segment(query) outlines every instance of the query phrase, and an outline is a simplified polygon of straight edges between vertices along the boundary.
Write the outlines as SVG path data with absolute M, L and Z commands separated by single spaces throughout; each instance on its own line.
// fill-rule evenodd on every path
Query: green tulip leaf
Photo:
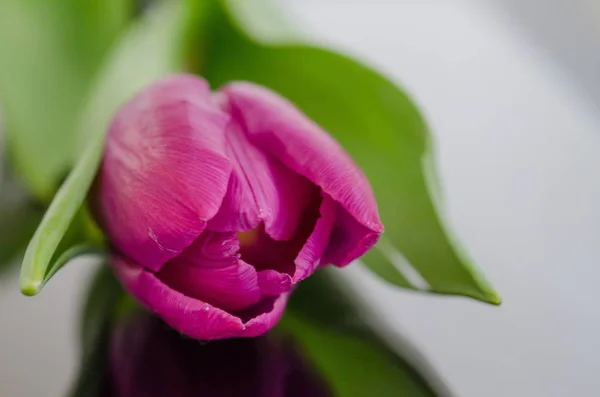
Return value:
M 320 328 L 309 321 L 289 315 L 282 322 L 281 328 L 294 336 L 307 356 L 320 371 L 332 389 L 335 396 L 345 397 L 390 396 L 425 397 L 439 396 L 433 391 L 416 376 L 411 368 L 400 364 L 385 351 L 358 337 Z
M 9 268 L 14 264 L 18 264 L 20 257 L 24 252 L 27 244 L 40 220 L 43 213 L 42 211 L 25 203 L 17 208 L 13 206 L 0 208 L 0 272 Z
M 93 277 L 82 309 L 82 324 L 80 336 L 81 340 L 81 364 L 77 378 L 69 393 L 70 397 L 98 397 L 102 395 L 102 386 L 106 370 L 106 360 L 108 352 L 109 335 L 113 324 L 114 314 L 120 300 L 125 296 L 124 292 L 106 264 L 102 264 Z
M 0 275 L 11 270 L 13 266 L 19 264 L 28 242 L 32 236 L 43 214 L 43 210 L 38 206 L 14 178 L 10 165 L 6 163 L 6 157 L 2 151 L 3 147 L 3 143 L 0 138 Z
M 104 253 L 105 249 L 94 233 L 89 215 L 83 207 L 75 216 L 60 240 L 43 273 L 41 279 L 35 279 L 35 289 L 30 288 L 26 290 L 22 288 L 22 292 L 27 295 L 34 295 L 41 290 L 50 279 L 63 267 L 68 263 L 80 256 L 95 254 Z M 32 231 L 34 237 L 30 240 L 30 244 L 35 236 L 36 226 L 40 225 L 40 218 L 43 223 L 43 217 L 40 216 Z M 27 261 L 27 249 L 23 261 Z M 21 277 L 23 274 L 23 266 L 21 269 Z M 42 211 L 37 212 L 43 215 Z
M 8 149 L 16 171 L 39 201 L 50 202 L 58 184 L 67 172 L 72 163 L 73 143 L 76 119 L 83 97 L 89 88 L 89 84 L 101 60 L 135 11 L 133 0 L 1 0 L 0 8 L 0 97 L 6 129 Z
M 24 252 L 28 242 L 40 221 L 43 214 L 42 210 L 26 199 L 19 200 L 18 202 L 7 202 L 2 195 L 0 198 L 0 274 L 18 264 Z
M 215 88 L 232 80 L 247 80 L 269 87 L 290 100 L 337 139 L 366 173 L 375 191 L 385 231 L 382 242 L 363 259 L 366 265 L 386 280 L 398 286 L 438 293 L 463 295 L 494 304 L 500 303 L 500 297 L 471 262 L 443 221 L 432 160 L 433 144 L 427 127 L 418 109 L 404 92 L 380 74 L 352 59 L 329 50 L 301 44 L 277 44 L 276 33 L 283 29 L 265 29 L 276 18 L 271 11 L 255 16 L 255 10 L 264 11 L 263 2 L 253 0 L 250 5 L 242 1 L 220 0 L 223 13 L 215 17 L 215 27 L 211 37 L 213 45 L 208 47 L 203 68 L 199 70 Z
M 375 317 L 372 310 L 364 309 L 347 283 L 337 273 L 337 269 L 325 269 L 319 271 L 300 285 L 292 297 L 285 315 L 279 326 L 297 340 L 331 386 L 336 396 L 345 397 L 379 396 L 446 397 L 451 394 L 432 368 L 414 347 L 388 330 L 384 324 Z
M 79 141 L 82 146 L 82 153 L 73 169 L 56 194 L 27 248 L 21 269 L 20 290 L 27 295 L 36 295 L 49 279 L 55 262 L 72 244 L 61 247 L 61 242 L 74 221 L 78 213 L 85 212 L 84 203 L 100 163 L 104 147 L 105 132 L 112 115 L 120 104 L 144 86 L 165 73 L 180 69 L 183 53 L 182 46 L 185 23 L 189 17 L 187 8 L 180 2 L 161 2 L 143 18 L 136 22 L 112 51 L 105 64 L 84 107 L 78 127 Z
M 53 266 L 49 267 L 40 287 L 41 288 L 64 266 L 71 261 L 79 257 L 92 254 L 105 254 L 105 249 L 103 246 L 99 246 L 87 243 L 73 244 L 67 249 L 63 251 L 59 249 L 57 252 L 61 252 L 55 261 L 51 262 Z

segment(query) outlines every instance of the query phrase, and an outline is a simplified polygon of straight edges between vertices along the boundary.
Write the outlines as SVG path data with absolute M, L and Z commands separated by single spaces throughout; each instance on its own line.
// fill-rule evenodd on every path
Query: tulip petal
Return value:
M 113 253 L 111 263 L 117 277 L 128 291 L 147 307 L 157 314 L 172 327 L 186 335 L 199 340 L 212 340 L 236 337 L 250 337 L 259 335 L 269 330 L 278 322 L 282 315 L 287 301 L 287 294 L 283 294 L 277 298 L 264 300 L 250 308 L 235 315 L 200 300 L 189 297 L 173 289 L 163 282 L 153 273 L 126 257 L 118 253 Z
M 267 233 L 275 240 L 287 240 L 293 235 L 300 222 L 304 210 L 309 203 L 313 188 L 312 183 L 302 176 L 288 169 L 276 159 L 262 152 L 250 143 L 237 119 L 233 117 L 226 130 L 226 154 L 233 163 L 233 170 L 230 178 L 228 190 L 218 214 L 211 220 L 209 228 L 216 231 L 245 231 L 253 229 L 263 222 Z
M 339 204 L 325 194 L 322 199 L 313 201 L 303 214 L 303 220 L 293 237 L 286 241 L 277 241 L 273 239 L 265 232 L 264 228 L 255 229 L 254 243 L 242 246 L 241 253 L 243 259 L 259 270 L 259 283 L 264 294 L 271 290 L 278 291 L 278 286 L 284 286 L 288 282 L 295 284 L 311 275 L 321 263 L 321 259 L 327 248 L 334 225 Z M 342 248 L 348 248 L 345 244 Z
M 258 272 L 258 284 L 260 288 L 262 296 L 267 297 L 279 296 L 281 294 L 290 291 L 292 287 L 292 276 L 273 270 L 269 269 Z
M 192 298 L 201 300 L 226 310 L 240 310 L 258 303 L 261 297 L 261 290 L 259 286 L 257 273 L 254 267 L 239 259 L 239 243 L 234 233 L 220 233 L 204 231 L 201 236 L 178 256 L 165 264 L 157 274 L 160 279 L 174 289 Z
M 218 339 L 239 336 L 245 329 L 240 319 L 220 309 L 200 300 L 191 298 L 171 288 L 160 280 L 155 274 L 127 258 L 118 254 L 112 254 L 112 264 L 117 277 L 128 291 L 134 295 L 140 302 L 152 310 L 165 320 L 171 326 L 192 337 L 205 340 Z
M 301 223 L 293 236 L 288 241 L 278 241 L 271 238 L 262 226 L 252 231 L 252 236 L 243 238 L 252 240 L 242 244 L 240 252 L 244 261 L 253 265 L 258 271 L 258 280 L 263 296 L 273 296 L 290 290 L 293 285 L 311 275 L 322 262 L 322 258 L 328 246 L 335 222 L 339 204 L 326 195 L 318 200 L 314 196 L 312 202 L 303 214 Z M 355 248 L 337 244 L 331 250 L 335 255 L 331 257 L 337 258 L 338 246 L 351 252 Z
M 228 117 L 211 101 L 208 87 L 202 79 L 190 76 L 178 75 L 166 78 L 144 90 L 122 107 L 113 120 L 108 133 L 103 163 L 97 179 L 95 208 L 97 217 L 111 240 L 121 251 L 145 266 L 157 271 L 166 262 L 177 255 L 200 235 L 208 220 L 216 214 L 225 194 L 232 167 L 224 152 L 224 132 Z
M 266 298 L 253 307 L 239 314 L 244 321 L 245 325 L 245 330 L 241 336 L 248 337 L 255 337 L 263 334 L 273 328 L 282 317 L 286 306 L 289 294 L 283 294 L 278 297 L 272 298 Z
M 261 224 L 258 228 L 252 231 L 252 241 L 243 243 L 240 248 L 241 258 L 246 262 L 254 266 L 258 271 L 273 270 L 282 274 L 293 275 L 295 271 L 295 267 L 294 260 L 302 248 L 306 239 L 309 235 L 314 223 L 313 221 L 307 233 L 304 221 L 298 231 L 288 241 L 278 241 L 273 239 L 266 231 L 264 225 Z
M 324 196 L 319 209 L 320 216 L 315 225 L 313 230 L 295 260 L 296 269 L 293 278 L 294 284 L 311 275 L 321 263 L 333 263 L 326 259 L 321 259 L 325 251 L 328 247 L 336 219 L 336 207 L 340 206 L 328 196 Z M 354 241 L 350 239 L 347 241 Z
M 330 236 L 329 244 L 323 254 L 322 263 L 326 264 L 331 263 L 337 266 L 342 267 L 365 254 L 369 249 L 375 245 L 380 236 L 380 232 L 374 231 L 361 224 L 347 212 L 340 204 L 336 203 L 335 207 L 336 221 Z
M 384 229 L 379 219 L 376 202 L 371 188 L 364 174 L 339 144 L 316 124 L 298 110 L 288 101 L 277 94 L 262 87 L 250 83 L 236 82 L 225 87 L 222 91 L 226 98 L 233 118 L 243 125 L 245 134 L 253 145 L 281 161 L 285 166 L 316 184 L 335 201 L 340 204 L 340 208 L 356 221 L 358 228 L 351 233 L 339 234 L 339 238 L 343 237 L 353 239 L 344 246 L 351 247 L 374 243 L 373 235 L 379 235 Z M 342 266 L 354 259 L 353 254 L 365 251 L 362 247 L 360 250 L 352 250 L 351 255 L 331 255 L 330 258 L 340 260 L 334 264 Z M 353 225 L 342 216 L 336 230 L 345 225 Z

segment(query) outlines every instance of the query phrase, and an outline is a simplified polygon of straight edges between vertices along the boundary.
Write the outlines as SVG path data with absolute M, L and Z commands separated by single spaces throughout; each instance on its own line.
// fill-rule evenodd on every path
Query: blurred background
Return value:
M 594 298 L 599 277 L 600 245 L 595 243 L 600 233 L 600 181 L 596 175 L 600 165 L 600 4 L 593 0 L 280 0 L 300 28 L 321 42 L 363 59 L 409 91 L 426 116 L 437 142 L 438 169 L 444 187 L 447 218 L 477 263 L 501 293 L 505 302 L 498 308 L 461 298 L 431 296 L 395 290 L 360 269 L 349 269 L 348 276 L 363 287 L 363 293 L 396 329 L 412 340 L 430 360 L 457 397 L 544 396 L 589 395 L 600 388 L 600 318 Z M 62 396 L 77 367 L 77 311 L 91 264 L 84 261 L 66 268 L 42 293 L 43 299 L 24 298 L 19 292 L 16 276 L 0 279 L 0 396 Z

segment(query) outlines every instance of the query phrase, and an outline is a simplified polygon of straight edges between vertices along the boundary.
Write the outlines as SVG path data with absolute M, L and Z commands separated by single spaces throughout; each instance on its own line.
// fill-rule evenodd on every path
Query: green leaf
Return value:
M 291 333 L 319 369 L 333 389 L 335 395 L 341 397 L 386 396 L 434 397 L 450 396 L 451 394 L 423 357 L 407 342 L 390 333 L 386 326 L 373 315 L 372 311 L 367 310 L 355 299 L 356 293 L 350 290 L 348 285 L 335 275 L 336 270 L 320 271 L 301 284 L 291 299 L 287 312 L 279 326 L 286 332 Z
M 0 255 L 0 275 L 12 269 L 13 265 L 18 265 L 21 259 L 29 240 L 33 234 L 43 214 L 43 210 L 36 204 L 22 187 L 15 181 L 9 166 L 5 166 L 2 150 L 2 142 L 0 142 Z
M 183 52 L 181 46 L 185 23 L 188 14 L 183 2 L 165 2 L 161 3 L 144 18 L 134 24 L 112 52 L 107 61 L 84 108 L 78 129 L 80 140 L 84 145 L 81 156 L 73 169 L 58 191 L 28 246 L 22 266 L 20 284 L 22 292 L 27 295 L 35 295 L 40 291 L 49 274 L 53 258 L 57 259 L 70 245 L 60 249 L 59 245 L 65 234 L 73 222 L 77 213 L 84 210 L 82 206 L 90 188 L 100 163 L 104 147 L 105 132 L 113 113 L 123 101 L 147 84 L 163 74 L 180 68 Z
M 26 246 L 41 218 L 43 214 L 42 210 L 33 206 L 28 202 L 23 202 L 18 205 L 0 206 L 0 272 L 7 269 L 14 264 L 18 264 L 19 258 L 24 252 Z
M 133 2 L 125 0 L 1 0 L 0 5 L 0 58 L 2 62 L 0 69 L 0 99 L 6 124 L 9 151 L 17 172 L 25 181 L 38 200 L 48 203 L 58 184 L 72 164 L 73 142 L 76 118 L 83 98 L 102 58 L 134 11 Z
M 319 328 L 307 321 L 289 315 L 282 322 L 281 328 L 288 332 L 293 334 L 306 354 L 320 371 L 332 389 L 335 396 L 344 397 L 391 396 L 422 397 L 431 397 L 438 396 L 426 385 L 421 383 L 410 368 L 404 365 L 400 365 L 386 352 L 359 338 Z
M 48 269 L 40 287 L 41 288 L 64 266 L 71 261 L 81 256 L 93 254 L 104 254 L 106 250 L 103 246 L 98 246 L 93 244 L 83 243 L 71 245 L 63 251 L 59 250 L 60 254 L 55 261 L 52 262 L 52 266 Z
M 51 278 L 64 266 L 72 260 L 80 256 L 91 254 L 104 253 L 104 246 L 95 243 L 89 229 L 88 224 L 90 221 L 86 210 L 83 207 L 76 215 L 63 235 L 54 253 L 50 259 L 47 266 L 44 270 L 43 276 L 41 280 L 36 280 L 37 291 L 40 291 Z M 39 229 L 40 221 L 43 220 L 41 209 L 38 209 L 38 217 L 30 232 L 35 239 L 36 225 Z M 25 251 L 24 263 L 27 257 L 27 251 Z
M 0 274 L 14 265 L 18 264 L 20 257 L 24 252 L 28 242 L 40 221 L 43 214 L 42 210 L 28 200 L 24 199 L 17 202 L 6 202 L 3 195 L 0 199 Z
M 233 80 L 248 80 L 267 86 L 289 99 L 334 136 L 345 148 L 366 173 L 375 191 L 386 232 L 384 242 L 364 258 L 365 263 L 380 276 L 399 286 L 436 292 L 469 296 L 490 303 L 499 303 L 501 298 L 473 265 L 443 222 L 432 160 L 433 144 L 425 123 L 418 110 L 406 94 L 383 76 L 354 60 L 331 51 L 301 44 L 272 44 L 275 40 L 273 32 L 267 33 L 263 25 L 269 25 L 274 17 L 264 18 L 260 34 L 251 28 L 262 25 L 256 22 L 253 10 L 260 9 L 249 4 L 240 12 L 240 1 L 221 0 L 224 12 L 216 26 L 206 58 L 210 60 L 200 72 L 216 87 Z M 403 256 L 412 267 L 407 273 L 397 262 Z M 419 281 L 415 281 L 414 272 L 427 282 L 423 287 Z
M 83 308 L 82 315 L 81 341 L 82 349 L 82 364 L 79 368 L 79 374 L 68 396 L 74 397 L 91 397 L 100 396 L 106 370 L 106 362 L 108 351 L 109 336 L 116 307 L 125 294 L 107 265 L 102 264 L 92 279 Z
M 118 304 L 126 295 L 120 284 L 114 276 L 109 266 L 105 263 L 100 263 L 95 273 L 91 279 L 84 303 L 81 308 L 81 326 L 79 335 L 82 349 L 83 356 L 93 351 L 95 346 L 103 333 L 103 329 L 111 324 Z

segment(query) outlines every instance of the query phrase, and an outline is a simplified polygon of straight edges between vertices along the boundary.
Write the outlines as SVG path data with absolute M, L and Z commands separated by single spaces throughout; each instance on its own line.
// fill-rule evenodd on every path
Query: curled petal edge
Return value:
M 204 340 L 215 340 L 236 337 L 253 337 L 263 334 L 275 326 L 282 316 L 288 299 L 288 294 L 283 294 L 276 298 L 267 306 L 270 310 L 258 314 L 244 321 L 239 317 L 202 301 L 192 298 L 172 289 L 161 281 L 155 274 L 126 257 L 118 253 L 113 253 L 111 262 L 115 274 L 127 290 L 145 306 L 158 315 L 169 325 L 186 335 L 195 339 Z

